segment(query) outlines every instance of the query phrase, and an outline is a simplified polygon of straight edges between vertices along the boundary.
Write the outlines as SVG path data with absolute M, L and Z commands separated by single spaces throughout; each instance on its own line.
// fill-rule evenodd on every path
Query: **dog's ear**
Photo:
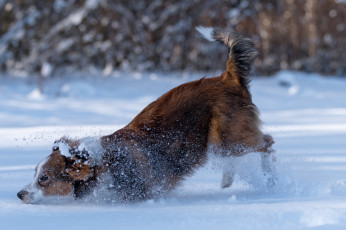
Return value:
M 69 153 L 80 161 L 83 162 L 87 161 L 88 160 L 90 156 L 87 150 L 83 148 L 84 149 L 79 149 L 78 146 L 71 146 L 69 149 Z
M 69 154 L 71 155 L 71 157 L 63 156 L 65 158 L 66 168 L 65 172 L 71 176 L 72 177 L 74 181 L 86 181 L 90 178 L 94 176 L 94 171 L 92 167 L 88 163 L 89 157 L 89 153 L 84 148 L 80 150 L 79 145 L 80 145 L 79 141 L 73 140 L 71 140 L 65 137 L 64 137 L 59 140 L 55 142 L 55 146 L 53 148 L 53 152 L 56 151 L 60 151 L 59 148 L 59 143 L 63 143 L 67 145 Z
M 82 162 L 89 160 L 90 156 L 88 152 L 85 148 L 80 146 L 80 142 L 77 140 L 68 139 L 67 137 L 62 137 L 62 138 L 54 142 L 53 152 L 54 151 L 59 150 L 59 144 L 64 144 L 67 146 L 68 152 L 72 157 L 77 159 Z M 66 152 L 65 156 L 67 154 Z
M 72 180 L 78 181 L 76 180 L 86 181 L 90 178 L 94 176 L 94 172 L 93 168 L 89 165 L 84 163 L 77 160 L 70 160 L 72 161 L 66 169 L 66 172 L 74 179 Z
M 94 171 L 92 167 L 93 166 L 88 165 L 87 163 L 83 162 L 75 157 L 69 157 L 63 156 L 65 159 L 66 166 L 65 167 L 65 172 L 72 177 L 74 181 L 78 181 L 76 180 L 82 181 L 86 181 L 90 178 L 94 176 Z

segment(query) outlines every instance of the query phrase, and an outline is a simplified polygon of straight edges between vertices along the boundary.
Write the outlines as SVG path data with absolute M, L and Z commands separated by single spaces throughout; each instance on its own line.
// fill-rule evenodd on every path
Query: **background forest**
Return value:
M 174 1 L 160 0 L 118 0 L 114 1 L 98 0 L 0 0 L 0 71 L 10 73 L 10 75 L 51 76 L 58 70 L 67 69 L 88 71 L 92 69 L 99 69 L 107 76 L 115 70 L 148 71 L 211 71 L 223 69 L 226 57 L 224 47 L 209 44 L 197 34 L 194 28 L 199 25 L 232 28 L 254 39 L 260 53 L 256 63 L 255 74 L 269 75 L 281 70 L 296 70 L 308 72 L 316 72 L 326 75 L 346 76 L 346 4 L 345 0 L 255 0 L 251 1 L 241 0 L 178 0 Z

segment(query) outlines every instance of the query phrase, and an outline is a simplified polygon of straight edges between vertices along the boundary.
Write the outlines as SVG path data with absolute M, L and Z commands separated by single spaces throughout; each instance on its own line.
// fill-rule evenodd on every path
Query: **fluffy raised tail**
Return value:
M 226 71 L 230 73 L 232 77 L 237 77 L 239 81 L 245 83 L 248 81 L 246 77 L 248 76 L 252 68 L 254 62 L 257 56 L 257 51 L 253 42 L 251 39 L 243 37 L 238 33 L 234 31 L 225 29 L 218 28 L 202 27 L 197 27 L 196 30 L 203 35 L 203 37 L 210 41 L 216 41 L 221 43 L 229 47 L 229 54 L 227 62 L 227 67 Z

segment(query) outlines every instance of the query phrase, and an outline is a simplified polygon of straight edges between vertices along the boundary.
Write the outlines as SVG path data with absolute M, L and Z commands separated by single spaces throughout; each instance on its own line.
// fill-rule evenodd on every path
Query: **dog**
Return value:
M 74 140 L 64 137 L 55 142 L 51 154 L 37 165 L 33 182 L 16 194 L 25 203 L 37 203 L 45 197 L 54 196 L 71 196 L 75 198 L 85 197 L 102 185 L 111 198 L 120 202 L 136 202 L 154 198 L 166 193 L 177 187 L 181 181 L 207 162 L 209 152 L 228 160 L 223 172 L 221 187 L 225 188 L 231 186 L 235 172 L 232 159 L 253 152 L 261 152 L 262 168 L 264 173 L 268 178 L 268 184 L 275 184 L 275 173 L 272 161 L 272 146 L 274 142 L 272 137 L 261 132 L 260 127 L 261 123 L 257 107 L 253 103 L 249 88 L 249 75 L 257 54 L 254 43 L 250 40 L 231 30 L 200 27 L 196 29 L 207 39 L 218 42 L 227 46 L 229 51 L 226 67 L 226 71 L 219 76 L 211 78 L 204 78 L 183 84 L 169 91 L 143 109 L 128 125 L 112 134 L 96 138 L 83 138 L 79 140 Z

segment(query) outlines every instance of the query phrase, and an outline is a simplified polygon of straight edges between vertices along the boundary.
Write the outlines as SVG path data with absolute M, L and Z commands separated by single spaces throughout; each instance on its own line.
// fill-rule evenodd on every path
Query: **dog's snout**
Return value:
M 23 200 L 28 193 L 27 191 L 22 190 L 17 193 L 17 197 L 22 200 Z

